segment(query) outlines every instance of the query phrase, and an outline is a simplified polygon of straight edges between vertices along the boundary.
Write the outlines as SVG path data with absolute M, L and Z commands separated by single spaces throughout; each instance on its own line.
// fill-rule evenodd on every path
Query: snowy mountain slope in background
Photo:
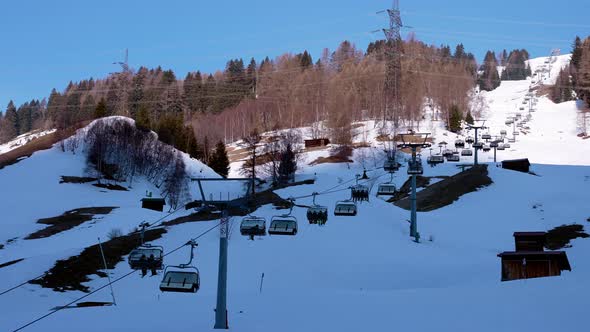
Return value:
M 0 144 L 0 154 L 8 152 L 24 145 L 37 138 L 42 137 L 48 134 L 55 132 L 55 128 L 50 130 L 43 131 L 37 130 L 33 131 L 21 135 L 4 144 Z

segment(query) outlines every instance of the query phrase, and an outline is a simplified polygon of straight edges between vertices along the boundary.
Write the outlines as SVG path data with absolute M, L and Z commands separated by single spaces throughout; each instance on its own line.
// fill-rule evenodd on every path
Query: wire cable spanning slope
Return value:
M 0 292 L 0 296 L 4 295 L 25 285 L 31 282 L 32 281 L 39 279 L 47 275 L 47 272 L 44 272 L 44 273 L 33 278 L 23 282 L 17 285 Z M 145 229 L 152 229 L 156 227 L 163 222 L 163 220 L 174 214 L 184 208 L 184 206 L 182 206 L 153 222 Z M 132 235 L 137 233 L 140 231 L 134 231 L 127 235 Z
M 78 302 L 83 299 L 88 297 L 113 284 L 139 271 L 133 270 L 131 271 L 96 289 L 91 292 L 80 297 L 62 306 L 58 307 L 50 312 L 35 319 L 19 327 L 12 332 L 20 331 L 62 310 Z M 195 241 L 213 230 L 221 225 L 221 221 L 215 225 L 187 242 L 163 255 L 164 257 L 169 255 L 179 250 L 189 244 L 191 241 Z

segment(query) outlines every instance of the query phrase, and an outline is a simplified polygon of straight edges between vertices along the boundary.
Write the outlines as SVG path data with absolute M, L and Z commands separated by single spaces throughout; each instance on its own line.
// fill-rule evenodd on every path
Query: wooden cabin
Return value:
M 572 271 L 565 251 L 516 251 L 514 252 L 504 252 L 497 255 L 501 258 L 501 281 L 507 281 L 520 279 L 537 278 L 542 277 L 557 276 L 561 275 L 561 271 L 565 270 Z
M 546 232 L 516 232 L 513 234 L 515 241 L 515 251 L 543 251 L 544 249 L 546 238 Z
M 530 169 L 530 164 L 529 159 L 525 158 L 523 159 L 506 160 L 502 161 L 502 168 L 521 172 L 528 173 Z
M 162 212 L 165 204 L 165 199 L 163 198 L 154 198 L 149 197 L 141 199 L 142 204 L 142 208 L 158 211 Z
M 566 270 L 572 271 L 565 251 L 544 251 L 546 239 L 546 232 L 513 232 L 515 243 L 515 251 L 509 251 L 498 254 L 501 259 L 501 280 L 504 281 L 522 279 L 555 276 L 561 275 L 561 271 Z
M 330 142 L 328 138 L 321 138 L 317 139 L 308 139 L 304 141 L 305 145 L 305 148 L 322 147 L 327 145 L 331 143 Z

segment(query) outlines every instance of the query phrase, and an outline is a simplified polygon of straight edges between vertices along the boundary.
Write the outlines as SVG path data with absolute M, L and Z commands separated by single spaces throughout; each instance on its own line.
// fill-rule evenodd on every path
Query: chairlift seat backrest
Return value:
M 297 225 L 297 221 L 295 217 L 291 216 L 276 216 L 272 218 L 270 226 L 268 232 L 269 234 L 280 235 L 295 235 L 298 229 Z
M 397 191 L 395 184 L 389 183 L 383 183 L 385 184 L 380 184 L 378 188 L 378 195 L 394 195 Z
M 200 279 L 199 274 L 197 268 L 191 267 L 194 271 L 189 270 L 185 271 L 166 271 L 162 280 L 160 284 L 160 290 L 164 292 L 183 292 L 194 293 L 198 291 L 200 287 Z
M 128 260 L 129 265 L 132 269 L 149 268 L 153 267 L 157 269 L 161 269 L 163 261 L 163 248 L 159 246 L 148 247 L 146 246 L 142 246 L 132 250 L 129 255 Z M 153 261 L 149 258 L 153 255 Z
M 240 225 L 240 231 L 242 235 L 252 236 L 257 234 L 257 236 L 266 235 L 266 221 L 264 218 L 251 216 L 243 219 Z
M 354 202 L 344 201 L 340 201 L 342 202 L 337 202 L 334 212 L 335 215 L 349 216 L 353 216 L 357 214 L 357 207 L 355 203 Z

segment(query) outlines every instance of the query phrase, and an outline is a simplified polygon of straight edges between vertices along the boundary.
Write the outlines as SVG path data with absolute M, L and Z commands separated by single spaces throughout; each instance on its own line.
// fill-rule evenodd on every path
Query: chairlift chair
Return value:
M 437 164 L 444 163 L 444 159 L 443 155 L 437 154 L 433 155 L 432 155 L 427 158 L 427 163 L 431 165 L 435 165 Z
M 508 143 L 504 143 L 503 145 L 505 149 L 507 149 L 511 147 L 512 146 Z
M 447 156 L 447 162 L 459 162 L 460 160 L 460 156 L 457 154 L 453 154 L 449 156 Z
M 357 214 L 357 206 L 355 202 L 350 200 L 346 200 L 342 201 L 338 201 L 335 206 L 334 213 L 335 216 L 356 216 Z
M 487 145 L 487 144 L 483 146 L 482 150 L 485 152 L 487 152 L 491 150 L 490 145 Z
M 504 144 L 499 144 L 497 148 L 497 150 L 505 150 Z
M 490 148 L 498 148 L 499 145 L 497 141 L 492 141 L 490 144 Z
M 423 173 L 423 168 L 421 162 L 418 160 L 415 161 L 417 162 L 413 162 L 411 159 L 408 163 L 408 167 L 407 174 L 412 175 L 422 175 Z
M 290 235 L 292 236 L 297 234 L 298 229 L 297 220 L 294 216 L 288 215 L 280 215 L 278 216 L 274 216 L 272 217 L 270 226 L 268 230 L 268 235 Z
M 484 145 L 483 142 L 477 142 L 473 144 L 473 148 L 478 149 L 482 149 Z
M 389 159 L 384 162 L 383 170 L 387 172 L 394 172 L 398 170 L 399 168 L 399 163 L 392 159 Z
M 505 130 L 501 130 L 500 133 L 500 135 L 504 135 L 503 136 L 507 135 L 507 131 Z
M 128 257 L 128 261 L 130 268 L 135 270 L 145 268 L 149 269 L 154 268 L 157 270 L 162 270 L 163 262 L 163 250 L 164 250 L 162 246 L 156 246 L 145 244 L 136 248 L 131 251 Z
M 516 141 L 517 140 L 513 137 L 508 139 L 508 143 L 515 143 Z
M 517 131 L 514 131 L 513 134 L 515 136 L 517 136 L 521 134 Z
M 443 150 L 443 156 L 446 157 L 453 155 L 453 153 L 454 151 L 450 149 L 447 149 Z
M 257 236 L 262 236 L 266 235 L 266 219 L 261 217 L 252 216 L 248 216 L 243 218 L 240 225 L 240 231 L 241 235 L 250 237 Z
M 326 222 L 328 218 L 328 210 L 326 206 L 323 206 L 316 204 L 315 199 L 318 194 L 314 192 L 312 195 L 313 195 L 313 205 L 308 208 L 307 213 L 307 218 L 310 224 L 315 224 L 324 225 Z
M 397 190 L 396 185 L 392 183 L 381 183 L 383 184 L 379 184 L 377 194 L 379 196 L 391 196 L 396 194 Z
M 483 134 L 482 135 L 482 139 L 485 140 L 490 140 L 492 138 L 490 133 L 485 133 Z
M 473 144 L 475 140 L 474 139 L 474 138 L 470 136 L 471 137 L 467 137 L 465 141 L 465 142 L 469 144 Z
M 470 149 L 463 149 L 461 152 L 461 156 L 471 156 L 473 155 L 473 151 Z
M 162 292 L 196 293 L 200 287 L 200 274 L 198 268 L 192 265 L 191 266 L 194 255 L 193 250 L 197 245 L 193 240 L 188 243 L 191 247 L 190 261 L 186 264 L 182 264 L 173 266 L 167 266 L 164 272 L 164 276 L 159 287 Z
M 465 146 L 465 142 L 462 140 L 459 139 L 455 141 L 455 147 L 458 148 L 463 148 Z
M 200 277 L 199 270 L 195 267 L 182 264 L 178 266 L 167 266 L 164 272 L 164 277 L 160 284 L 160 291 L 165 292 L 196 293 L 200 287 Z
M 358 184 L 351 187 L 351 196 L 354 201 L 368 201 L 369 199 L 369 189 L 367 186 Z
M 157 246 L 149 244 L 144 243 L 144 238 L 145 230 L 150 226 L 147 222 L 143 222 L 139 225 L 140 229 L 140 245 L 136 248 L 131 251 L 128 257 L 128 263 L 132 269 L 152 269 L 161 270 L 163 265 L 163 254 L 164 248 L 161 246 Z

